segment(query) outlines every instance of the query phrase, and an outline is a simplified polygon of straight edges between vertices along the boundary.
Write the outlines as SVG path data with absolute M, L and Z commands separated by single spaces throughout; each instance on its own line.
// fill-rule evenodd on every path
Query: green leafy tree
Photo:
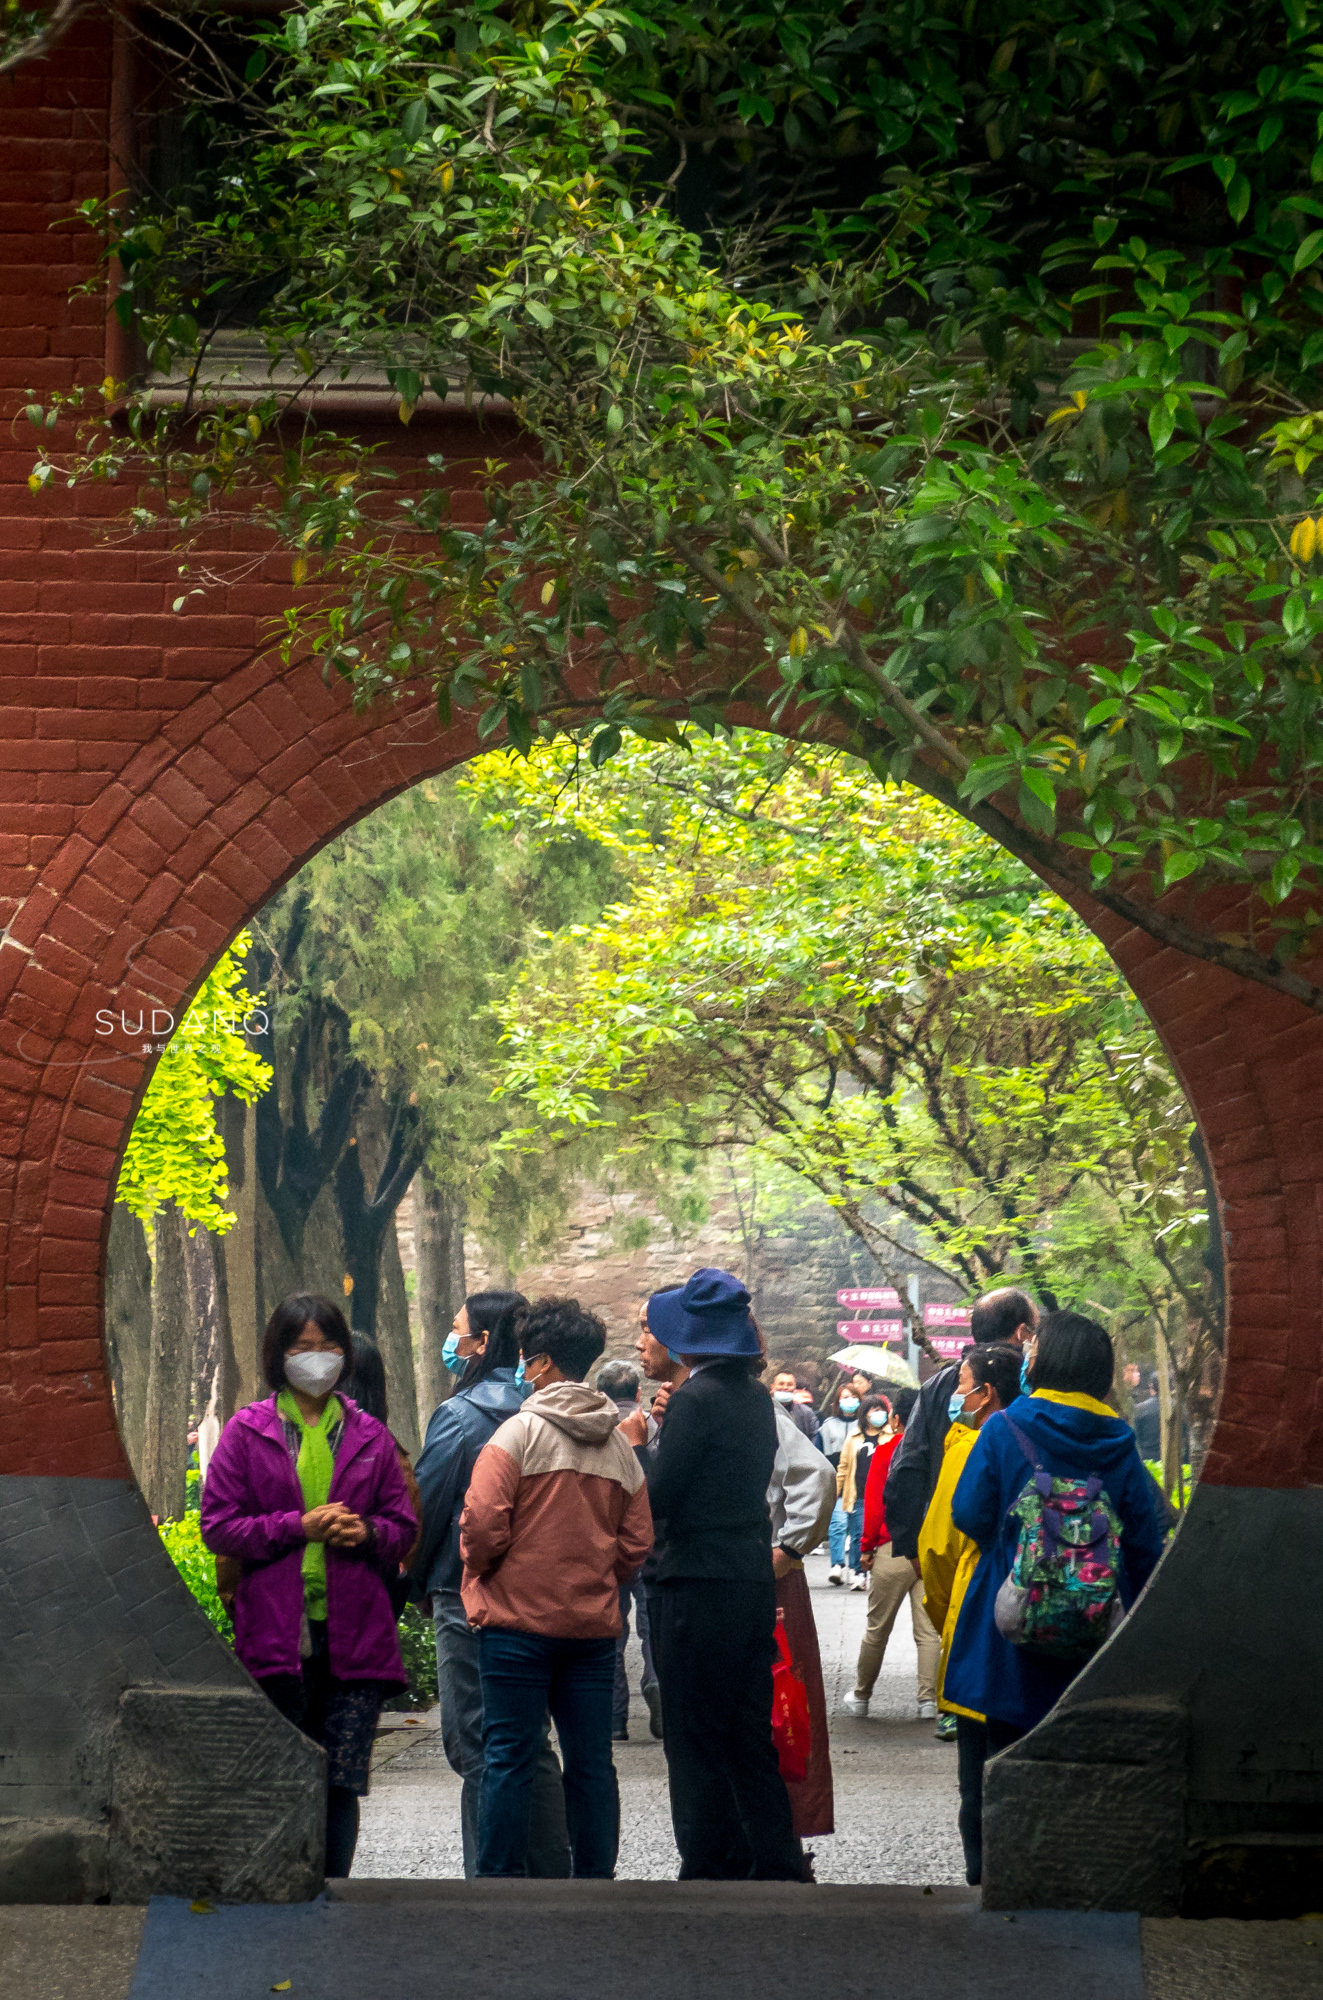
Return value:
M 1169 1325 L 1192 1384 L 1203 1378 L 1220 1342 L 1219 1304 L 1203 1280 L 1207 1214 L 1189 1110 L 1147 1021 L 1092 933 L 1003 852 L 916 795 L 881 794 L 861 766 L 767 749 L 749 738 L 727 750 L 625 751 L 597 780 L 576 787 L 570 756 L 531 758 L 514 813 L 566 818 L 617 851 L 632 893 L 598 920 L 546 940 L 503 1007 L 511 1051 L 506 1090 L 527 1092 L 545 1120 L 609 1128 L 623 1143 L 754 1150 L 815 1187 L 897 1285 L 916 1248 L 970 1295 L 1017 1274 L 1038 1291 Z
M 591 755 L 757 705 L 801 734 L 846 742 L 880 775 L 916 784 L 1027 860 L 1168 944 L 1323 1007 L 1310 966 L 1320 881 L 1318 690 L 1323 653 L 1317 365 L 1323 354 L 1323 10 L 1318 1 L 1053 3 L 1030 18 L 1004 0 L 969 9 L 866 4 L 844 17 L 814 0 L 729 12 L 666 0 L 643 16 L 593 4 L 381 5 L 329 0 L 255 27 L 244 82 L 225 61 L 191 64 L 196 117 L 211 124 L 208 167 L 170 202 L 86 206 L 126 277 L 117 308 L 179 399 L 112 389 L 74 454 L 42 450 L 31 480 L 117 478 L 136 487 L 132 525 L 213 557 L 217 527 L 248 518 L 290 551 L 294 592 L 284 643 L 313 650 L 368 703 L 419 677 L 521 750 L 598 712 Z M 382 370 L 406 424 L 424 396 L 506 396 L 542 469 L 523 477 L 492 461 L 480 527 L 452 515 L 454 470 L 433 454 L 419 482 L 393 483 L 364 444 L 280 421 L 312 382 Z M 271 372 L 238 391 L 207 360 L 222 323 L 257 331 Z M 43 439 L 64 406 L 32 401 Z
M 234 1213 L 223 1206 L 228 1195 L 225 1149 L 216 1118 L 217 1102 L 227 1091 L 244 1104 L 254 1103 L 271 1084 L 271 1069 L 248 1047 L 243 1024 L 254 1002 L 243 981 L 251 939 L 244 931 L 212 970 L 154 1071 L 130 1135 L 115 1195 L 141 1223 L 149 1223 L 166 1203 L 174 1203 L 189 1224 L 221 1236 L 234 1224 Z

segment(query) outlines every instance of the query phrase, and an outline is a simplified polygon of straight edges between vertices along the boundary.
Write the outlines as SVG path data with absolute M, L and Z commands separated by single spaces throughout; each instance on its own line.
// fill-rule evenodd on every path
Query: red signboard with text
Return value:
M 903 1322 L 898 1319 L 879 1320 L 838 1320 L 836 1329 L 839 1337 L 851 1343 L 902 1345 L 904 1336 Z
M 942 1303 L 930 1303 L 924 1306 L 924 1326 L 932 1345 L 944 1359 L 955 1359 L 971 1344 L 972 1336 L 969 1330 L 971 1307 Z

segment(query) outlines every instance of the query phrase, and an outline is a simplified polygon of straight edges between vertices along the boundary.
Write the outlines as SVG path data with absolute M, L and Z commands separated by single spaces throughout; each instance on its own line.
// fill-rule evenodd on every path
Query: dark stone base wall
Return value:
M 281 1718 L 203 1616 L 174 1570 L 137 1491 L 129 1481 L 0 1477 L 0 1902 L 142 1901 L 154 1893 L 281 1901 L 306 1899 L 322 1887 L 324 1755 Z
M 985 1795 L 985 1907 L 1007 1909 L 1041 1906 L 1134 1910 L 1150 1915 L 1293 1917 L 1318 1909 L 1323 1881 L 1323 1593 L 1317 1586 L 1317 1552 L 1323 1548 L 1323 1492 L 1203 1486 L 1196 1490 L 1183 1528 L 1125 1624 L 1039 1728 L 988 1765 Z M 1298 1582 L 1287 1607 L 1283 1583 L 1291 1562 Z

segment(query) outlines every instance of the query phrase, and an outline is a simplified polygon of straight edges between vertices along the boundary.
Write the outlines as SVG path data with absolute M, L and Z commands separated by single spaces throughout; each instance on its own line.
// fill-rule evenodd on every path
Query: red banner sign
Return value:
M 838 1321 L 836 1330 L 839 1337 L 848 1342 L 899 1345 L 903 1343 L 904 1333 L 903 1322 L 895 1319 L 869 1321 L 855 1320 Z

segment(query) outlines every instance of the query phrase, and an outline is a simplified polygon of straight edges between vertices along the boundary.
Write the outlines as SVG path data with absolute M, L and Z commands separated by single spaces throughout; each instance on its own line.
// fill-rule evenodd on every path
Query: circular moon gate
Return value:
M 177 575 L 167 556 L 96 541 L 85 496 L 27 495 L 31 451 L 18 441 L 0 463 L 0 1010 L 0 1897 L 10 1900 L 138 1899 L 156 1891 L 282 1900 L 316 1894 L 321 1878 L 320 1755 L 277 1717 L 180 1585 L 137 1492 L 115 1425 L 103 1344 L 103 1257 L 117 1168 L 150 1058 L 108 1059 L 95 1017 L 129 992 L 175 1014 L 245 920 L 325 841 L 412 782 L 455 765 L 478 747 L 470 723 L 441 732 L 424 702 L 359 718 L 313 668 L 254 657 L 263 624 L 285 601 L 283 581 L 261 570 L 184 618 L 169 612 Z M 1043 1725 L 988 1769 L 985 1904 L 1264 1914 L 1308 1909 L 1323 1836 L 1323 1725 L 1312 1670 L 1323 1654 L 1323 1594 L 1311 1580 L 1311 1554 L 1323 1545 L 1323 1022 L 1293 1002 L 1193 962 L 1084 909 L 1155 1021 L 1201 1125 L 1215 1174 L 1227 1253 L 1228 1330 L 1222 1413 L 1185 1525 L 1130 1619 Z M 66 296 L 93 256 L 88 239 L 48 231 L 76 199 L 106 189 L 114 74 L 107 33 L 88 26 L 43 63 L 0 81 L 0 184 L 8 224 L 0 370 L 12 409 L 28 390 L 99 381 L 107 368 L 101 306 Z M 475 427 L 446 438 L 451 455 L 486 457 L 493 441 Z

